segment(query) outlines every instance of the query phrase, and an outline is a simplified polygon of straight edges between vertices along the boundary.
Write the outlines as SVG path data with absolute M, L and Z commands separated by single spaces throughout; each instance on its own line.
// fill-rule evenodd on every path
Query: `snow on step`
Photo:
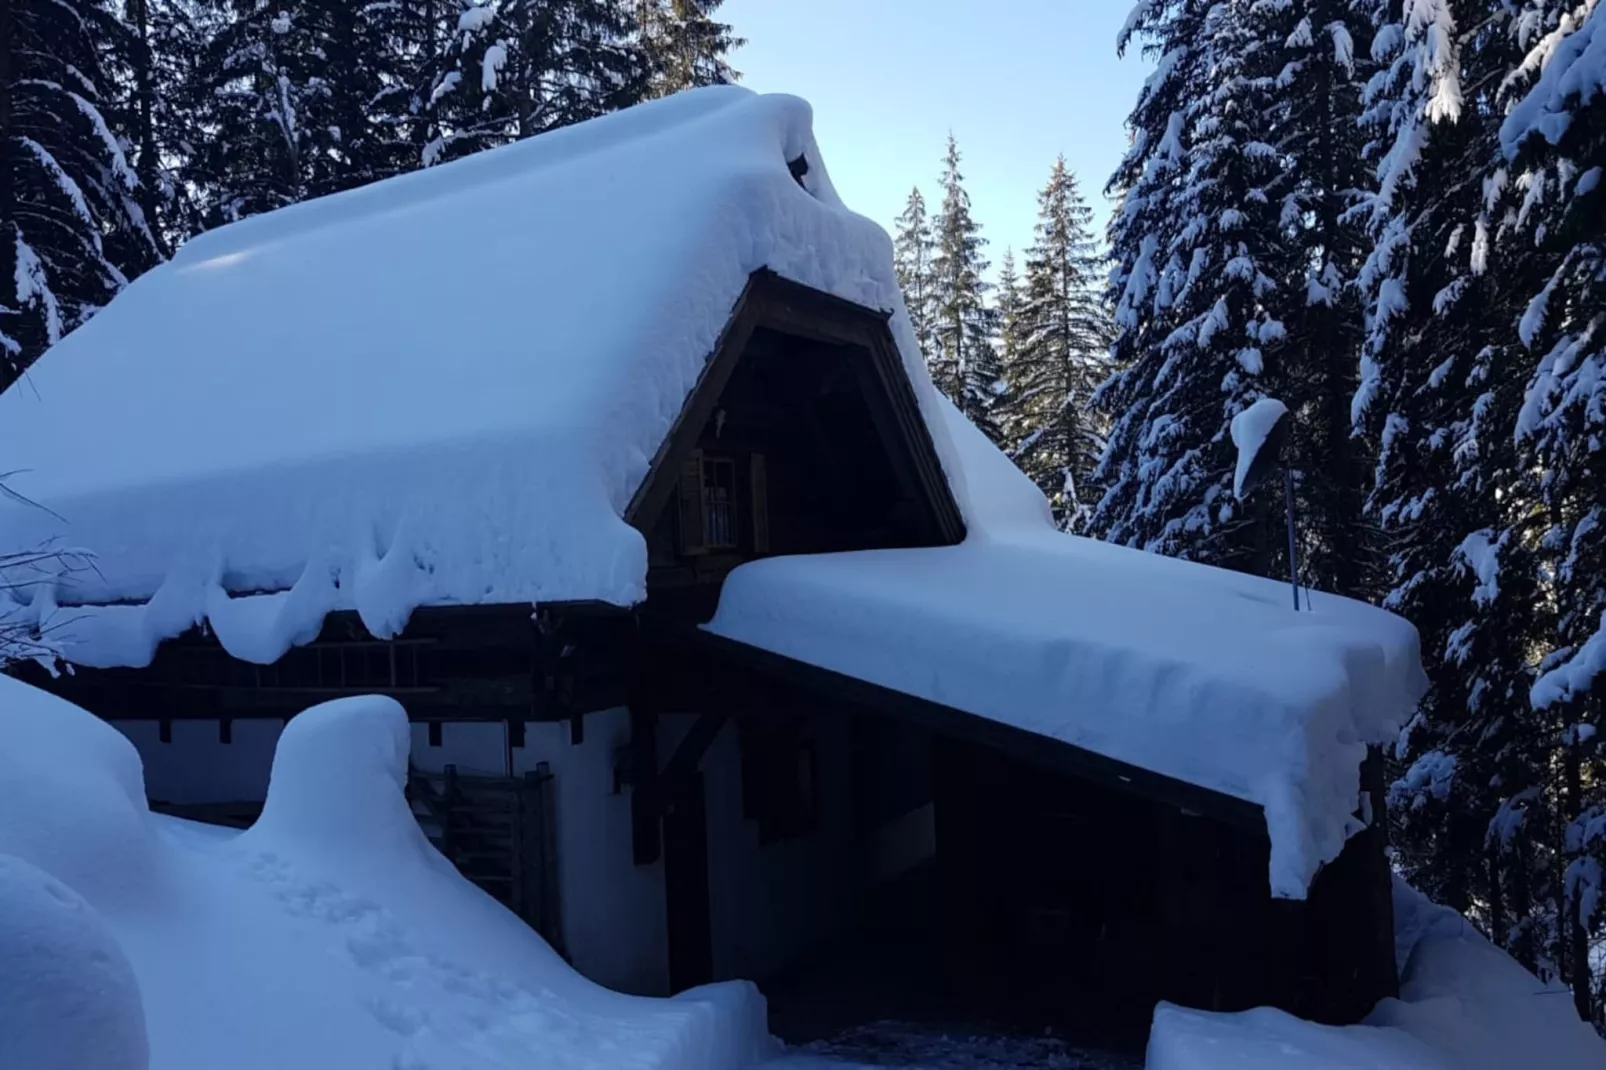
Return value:
M 374 1067 L 383 1070 L 509 1070 L 534 1066 L 559 1070 L 743 1070 L 769 1051 L 762 997 L 748 984 L 714 985 L 668 1001 L 618 995 L 581 978 L 521 922 L 464 879 L 425 842 L 400 789 L 408 755 L 405 714 L 388 698 L 353 699 L 314 708 L 289 723 L 281 739 L 264 814 L 255 827 L 238 835 L 197 835 L 187 823 L 153 817 L 145 809 L 137 754 L 118 732 L 73 705 L 0 676 L 0 952 L 24 965 L 32 1002 L 11 999 L 0 977 L 0 1065 L 52 1068 L 59 1064 L 9 1058 L 21 1043 L 83 1054 L 83 1045 L 115 1041 L 118 1057 L 59 1063 L 63 1069 L 146 1070 L 141 1028 L 148 1039 L 149 1070 L 281 1070 L 285 1067 Z M 13 1029 L 18 1009 L 29 1011 L 28 1030 Z M 120 983 L 117 963 L 125 959 L 133 974 Z M 11 957 L 17 948 L 48 953 Z
M 946 402 L 947 429 L 961 462 L 969 539 L 961 546 L 770 559 L 741 566 L 728 578 L 711 630 L 717 634 L 1055 739 L 1262 806 L 1272 839 L 1271 882 L 1275 895 L 1302 898 L 1319 865 L 1335 858 L 1356 828 L 1360 766 L 1366 744 L 1392 740 L 1424 689 L 1415 630 L 1400 618 L 1358 602 L 1315 594 L 1310 612 L 1293 612 L 1281 584 L 1058 533 L 1038 489 Z

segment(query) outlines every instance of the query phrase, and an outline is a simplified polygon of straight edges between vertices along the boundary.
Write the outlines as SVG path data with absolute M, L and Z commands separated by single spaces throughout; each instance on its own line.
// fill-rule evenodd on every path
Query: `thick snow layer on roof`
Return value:
M 76 706 L 0 676 L 0 1066 L 46 1070 L 283 1070 L 290 1067 L 491 1070 L 743 1070 L 770 1052 L 762 997 L 747 983 L 710 986 L 667 1000 L 618 995 L 581 978 L 528 927 L 468 882 L 427 843 L 402 796 L 409 737 L 403 709 L 387 698 L 352 699 L 308 710 L 287 725 L 276 753 L 267 803 L 258 824 L 240 835 L 201 835 L 191 824 L 151 815 L 146 808 L 138 755 L 116 730 Z
M 46 604 L 152 603 L 66 615 L 60 635 L 71 658 L 90 665 L 144 664 L 158 642 L 206 619 L 235 656 L 266 663 L 314 635 L 329 609 L 357 609 L 372 632 L 392 635 L 417 605 L 600 600 L 628 606 L 645 595 L 645 541 L 620 518 L 703 368 L 751 273 L 762 268 L 870 308 L 897 310 L 904 355 L 919 353 L 909 337 L 885 232 L 841 206 L 820 158 L 805 101 L 724 87 L 692 92 L 438 167 L 254 218 L 198 237 L 43 357 L 20 386 L 0 396 L 0 451 L 13 488 L 53 513 L 0 500 L 0 544 L 28 548 L 48 539 L 93 553 L 96 567 L 67 577 Z M 923 400 L 932 392 L 919 359 L 905 360 Z M 802 189 L 787 163 L 807 159 Z
M 963 471 L 961 501 L 971 532 L 962 546 L 769 559 L 741 566 L 727 579 L 711 631 L 729 638 L 1085 748 L 1090 751 L 1254 803 L 1264 809 L 1272 841 L 1271 880 L 1275 894 L 1300 898 L 1320 865 L 1335 858 L 1354 830 L 1364 746 L 1392 739 L 1424 689 L 1415 629 L 1390 613 L 1334 596 L 1313 595 L 1311 611 L 1294 612 L 1282 584 L 1058 533 L 1038 489 L 945 401 L 942 410 Z
M 1481 936 L 1460 914 L 1430 902 L 1400 881 L 1395 890 L 1396 939 L 1401 977 L 1401 998 L 1383 1000 L 1363 1024 L 1341 1028 L 1314 1024 L 1265 1007 L 1242 1014 L 1216 1014 L 1163 1005 L 1156 1011 L 1148 1052 L 1147 1070 L 1278 1070 L 1296 1065 L 1301 1070 L 1510 1070 L 1516 1066 L 1552 1070 L 1593 1070 L 1606 1064 L 1606 1042 L 1576 1015 L 1569 991 L 1557 984 L 1542 982 Z

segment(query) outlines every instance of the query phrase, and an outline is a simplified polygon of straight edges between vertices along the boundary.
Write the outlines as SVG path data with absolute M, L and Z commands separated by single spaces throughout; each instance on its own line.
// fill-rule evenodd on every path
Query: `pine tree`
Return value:
M 282 4 L 261 4 L 254 0 L 230 0 L 207 19 L 210 32 L 195 71 L 207 137 L 192 162 L 188 181 L 203 194 L 205 225 L 215 225 L 383 179 L 414 166 L 408 135 L 398 117 L 406 113 L 410 72 L 402 44 L 413 35 L 406 19 L 416 10 L 401 3 L 368 4 L 289 0 Z
M 639 33 L 651 73 L 649 97 L 661 97 L 695 87 L 734 83 L 739 76 L 726 57 L 745 42 L 735 36 L 730 26 L 715 20 L 713 16 L 724 0 L 637 0 Z
M 1593 249 L 1603 230 L 1587 162 L 1600 157 L 1601 115 L 1557 88 L 1568 61 L 1579 54 L 1587 4 L 1486 0 L 1408 5 L 1401 15 L 1381 0 L 1376 6 L 1378 73 L 1368 87 L 1379 179 L 1367 210 L 1376 245 L 1359 279 L 1368 298 L 1368 333 L 1355 413 L 1379 452 L 1371 505 L 1390 542 L 1394 586 L 1386 601 L 1418 624 L 1434 685 L 1399 749 L 1409 763 L 1394 790 L 1401 863 L 1423 889 L 1472 915 L 1525 966 L 1572 983 L 1580 1014 L 1599 1016 L 1599 993 L 1590 975 L 1590 944 L 1606 926 L 1590 890 L 1600 885 L 1600 751 L 1592 733 L 1602 721 L 1592 676 L 1573 660 L 1598 630 L 1602 608 L 1593 512 L 1601 497 L 1593 447 L 1591 340 L 1599 305 Z
M 1100 391 L 1100 400 L 1115 421 L 1096 477 L 1107 487 L 1091 521 L 1093 529 L 1120 543 L 1269 575 L 1280 566 L 1281 513 L 1261 500 L 1242 506 L 1231 497 L 1234 456 L 1229 430 L 1232 417 L 1262 396 L 1281 394 L 1288 380 L 1282 357 L 1287 329 L 1274 310 L 1293 271 L 1282 232 L 1280 204 L 1288 185 L 1284 156 L 1265 139 L 1275 84 L 1257 75 L 1262 48 L 1246 15 L 1250 6 L 1189 0 L 1167 5 L 1140 0 L 1121 38 L 1122 47 L 1139 38 L 1158 63 L 1129 121 L 1135 140 L 1111 185 L 1125 196 L 1110 228 L 1118 336 L 1113 351 L 1119 370 Z
M 128 54 L 130 42 L 122 24 L 94 0 L 0 0 L 0 358 L 0 385 L 7 385 L 42 352 L 111 299 L 130 277 L 154 263 L 158 250 L 140 204 L 140 181 L 103 111 L 117 93 L 107 66 Z
M 1370 245 L 1356 204 L 1358 192 L 1370 186 L 1371 172 L 1363 156 L 1362 87 L 1373 71 L 1371 22 L 1357 14 L 1351 0 L 1292 0 L 1285 4 L 1252 4 L 1246 17 L 1261 48 L 1255 75 L 1275 85 L 1263 122 L 1288 168 L 1279 206 L 1284 241 L 1298 275 L 1287 280 L 1275 296 L 1275 317 L 1284 327 L 1281 397 L 1296 413 L 1292 452 L 1298 478 L 1302 576 L 1314 586 L 1364 598 L 1380 595 L 1382 582 L 1371 527 L 1364 519 L 1364 483 L 1371 459 L 1364 440 L 1354 437 L 1350 409 L 1356 387 L 1365 316 L 1354 282 Z
M 650 71 L 645 53 L 637 39 L 636 11 L 612 0 L 487 0 L 465 3 L 430 96 L 429 114 L 440 129 L 425 153 L 425 164 L 435 163 L 590 119 L 639 102 L 648 91 Z
M 1024 329 L 1022 315 L 1026 300 L 1022 280 L 1017 270 L 1013 249 L 1006 249 L 1000 268 L 995 309 L 998 327 L 998 353 L 1003 366 L 1006 370 L 1018 362 Z
M 387 91 L 380 108 L 381 121 L 391 124 L 405 137 L 409 167 L 422 167 L 434 162 L 446 144 L 435 107 L 442 95 L 449 94 L 461 80 L 452 46 L 465 13 L 461 0 L 402 0 L 398 31 L 391 41 L 398 57 L 395 85 Z
M 190 236 L 202 229 L 196 190 L 189 181 L 190 164 L 209 135 L 205 125 L 211 96 L 199 85 L 198 72 L 202 50 L 210 32 L 206 20 L 217 15 L 189 0 L 125 0 L 123 11 L 130 43 L 117 79 L 123 91 L 107 118 L 109 123 L 125 144 L 139 181 L 139 202 L 162 255 L 167 257 Z
M 934 275 L 935 241 L 924 198 L 919 189 L 911 191 L 905 210 L 896 221 L 896 236 L 894 242 L 894 260 L 897 277 L 922 356 L 929 364 L 935 359 L 936 349 L 933 302 L 935 287 Z
M 1514 816 L 1529 810 L 1515 729 L 1521 722 L 1524 665 L 1513 657 L 1514 630 L 1524 629 L 1527 614 L 1511 612 L 1532 596 L 1521 557 L 1525 541 L 1501 535 L 1518 515 L 1501 510 L 1494 488 L 1511 481 L 1505 437 L 1488 417 L 1512 400 L 1491 390 L 1490 371 L 1506 348 L 1498 310 L 1503 296 L 1486 270 L 1489 247 L 1474 222 L 1483 211 L 1482 179 L 1493 148 L 1486 122 L 1461 104 L 1464 79 L 1499 78 L 1506 65 L 1492 45 L 1449 54 L 1460 18 L 1483 19 L 1470 5 L 1410 11 L 1411 23 L 1396 22 L 1395 4 L 1377 3 L 1378 70 L 1368 87 L 1367 128 L 1376 139 L 1368 154 L 1379 162 L 1375 191 L 1364 208 L 1375 244 L 1358 279 L 1368 304 L 1361 377 L 1352 412 L 1378 451 L 1369 507 L 1390 547 L 1391 589 L 1384 604 L 1409 616 L 1420 630 L 1436 686 L 1410 728 L 1406 752 L 1413 763 L 1395 792 L 1398 843 L 1409 859 L 1435 858 L 1433 871 L 1420 873 L 1425 891 L 1465 911 L 1481 896 L 1489 870 L 1509 866 Z M 1504 808 L 1503 832 L 1483 847 L 1491 822 Z M 1532 901 L 1535 889 L 1525 883 L 1521 898 Z
M 1597 653 L 1606 649 L 1606 466 L 1601 456 L 1606 429 L 1606 210 L 1600 187 L 1606 153 L 1606 103 L 1577 76 L 1589 76 L 1586 48 L 1606 41 L 1606 18 L 1595 4 L 1541 0 L 1525 10 L 1516 27 L 1516 44 L 1529 50 L 1507 82 L 1512 105 L 1500 131 L 1501 150 L 1511 178 L 1499 189 L 1508 204 L 1494 241 L 1502 261 L 1531 259 L 1544 278 L 1519 270 L 1503 278 L 1527 278 L 1532 292 L 1515 329 L 1531 369 L 1515 424 L 1516 466 L 1546 528 L 1538 541 L 1544 601 L 1558 608 L 1541 622 L 1544 657 L 1530 699 L 1544 744 L 1537 757 L 1557 780 L 1550 792 L 1562 832 L 1553 852 L 1563 871 L 1555 926 L 1561 961 L 1581 1017 L 1606 1024 L 1606 978 L 1591 977 L 1592 946 L 1606 931 L 1606 760 L 1597 736 L 1606 725 L 1606 684 Z
M 959 167 L 961 158 L 955 139 L 950 135 L 941 184 L 944 192 L 942 214 L 936 219 L 932 301 L 935 350 L 931 362 L 934 380 L 968 418 L 996 442 L 1003 436 L 993 416 L 1002 373 L 993 344 L 997 317 L 985 301 L 989 287 L 984 277 L 988 267 L 979 225 L 974 219 Z
M 1028 254 L 1025 290 L 1014 316 L 1019 342 L 1005 348 L 1005 373 L 1014 403 L 1010 424 L 1013 459 L 1034 479 L 1053 505 L 1058 522 L 1067 530 L 1080 530 L 1096 497 L 1094 475 L 1105 444 L 1103 419 L 1091 406 L 1093 395 L 1108 375 L 1112 323 L 1101 292 L 1105 275 L 1092 230 L 1092 211 L 1084 201 L 1076 178 L 1060 157 L 1039 197 L 1039 216 L 1034 244 Z

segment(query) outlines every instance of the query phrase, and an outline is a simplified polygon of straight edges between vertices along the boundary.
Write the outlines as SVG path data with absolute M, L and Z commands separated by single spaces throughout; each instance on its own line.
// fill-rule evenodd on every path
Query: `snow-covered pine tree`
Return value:
M 934 380 L 968 418 L 996 442 L 1003 438 L 994 416 L 1002 373 L 994 343 L 996 316 L 985 300 L 990 287 L 984 278 L 988 265 L 978 222 L 974 219 L 960 169 L 961 156 L 955 138 L 950 135 L 940 184 L 944 192 L 942 211 L 934 223 L 934 238 L 932 310 L 935 350 L 929 358 Z
M 101 110 L 116 96 L 107 62 L 126 53 L 130 43 L 120 21 L 96 0 L 0 0 L 0 385 L 10 384 L 43 350 L 110 300 L 129 278 L 152 264 L 159 254 L 139 202 L 139 179 Z
M 438 94 L 451 92 L 461 80 L 452 48 L 463 13 L 462 0 L 402 0 L 398 34 L 392 39 L 399 58 L 395 87 L 387 87 L 378 108 L 378 120 L 392 125 L 405 135 L 409 167 L 428 166 L 444 143 L 435 108 Z
M 1545 530 L 1538 542 L 1544 601 L 1556 605 L 1553 630 L 1543 637 L 1542 673 L 1529 695 L 1537 728 L 1546 744 L 1537 755 L 1556 781 L 1548 793 L 1563 832 L 1553 849 L 1563 872 L 1556 923 L 1559 961 L 1581 1016 L 1606 1026 L 1606 979 L 1591 975 L 1592 948 L 1606 936 L 1606 757 L 1600 736 L 1606 716 L 1606 488 L 1606 202 L 1600 186 L 1606 157 L 1606 104 L 1598 92 L 1606 77 L 1599 50 L 1606 44 L 1606 16 L 1593 0 L 1535 0 L 1521 12 L 1514 30 L 1517 45 L 1528 51 L 1504 85 L 1512 105 L 1499 132 L 1507 179 L 1498 191 L 1505 204 L 1493 237 L 1499 259 L 1535 260 L 1545 274 L 1514 328 L 1531 368 L 1515 426 L 1516 462 Z
M 1502 119 L 1567 33 L 1565 4 L 1480 0 L 1412 2 L 1402 10 L 1378 0 L 1374 54 L 1383 66 L 1367 88 L 1379 178 L 1367 212 L 1377 243 L 1359 279 L 1368 300 L 1368 333 L 1355 413 L 1379 452 L 1371 503 L 1390 545 L 1394 587 L 1385 603 L 1409 615 L 1421 633 L 1434 686 L 1400 747 L 1409 765 L 1394 790 L 1400 861 L 1425 891 L 1472 914 L 1526 966 L 1574 982 L 1584 1008 L 1590 977 L 1567 881 L 1598 862 L 1581 830 L 1592 743 L 1573 723 L 1589 719 L 1589 700 L 1551 704 L 1535 676 L 1563 666 L 1570 650 L 1554 641 L 1576 618 L 1569 564 L 1578 520 L 1598 496 L 1598 488 L 1568 489 L 1568 449 L 1539 429 L 1557 398 L 1547 391 L 1546 357 L 1566 350 L 1566 317 L 1544 338 L 1549 302 L 1564 290 L 1558 276 L 1591 223 L 1575 211 L 1576 181 L 1587 169 L 1542 136 L 1519 155 L 1514 137 L 1500 138 Z
M 1291 0 L 1282 4 L 1251 4 L 1245 16 L 1261 49 L 1256 77 L 1271 80 L 1274 87 L 1263 123 L 1289 171 L 1279 202 L 1284 238 L 1297 273 L 1275 294 L 1276 318 L 1284 328 L 1281 398 L 1297 413 L 1292 446 L 1298 474 L 1302 574 L 1314 586 L 1360 597 L 1380 597 L 1381 577 L 1370 526 L 1363 520 L 1363 484 L 1370 469 L 1365 440 L 1353 437 L 1350 409 L 1356 386 L 1364 315 L 1354 281 L 1369 247 L 1365 225 L 1353 210 L 1360 191 L 1370 186 L 1371 172 L 1362 156 L 1362 87 L 1371 72 L 1371 25 L 1350 0 Z
M 1281 514 L 1264 495 L 1244 508 L 1233 500 L 1230 419 L 1260 397 L 1279 394 L 1287 381 L 1281 359 L 1286 329 L 1275 310 L 1292 271 L 1279 217 L 1288 182 L 1285 156 L 1269 141 L 1274 85 L 1255 69 L 1265 50 L 1246 15 L 1251 5 L 1198 0 L 1139 0 L 1119 40 L 1122 50 L 1137 39 L 1157 63 L 1128 122 L 1135 140 L 1110 186 L 1125 195 L 1111 225 L 1118 372 L 1101 388 L 1099 400 L 1115 421 L 1096 477 L 1107 489 L 1091 520 L 1091 529 L 1116 542 L 1263 574 L 1280 569 Z
M 445 75 L 450 58 L 448 53 L 462 10 L 461 0 L 381 0 L 359 7 L 364 32 L 372 38 L 371 54 L 363 69 L 375 89 L 364 108 L 366 140 L 360 153 L 362 165 L 376 180 L 424 166 L 424 156 L 440 134 L 429 105 L 434 90 Z
M 1023 315 L 1027 298 L 1024 279 L 1018 269 L 1013 249 L 1006 248 L 1000 267 L 992 312 L 996 335 L 994 350 L 997 381 L 992 389 L 990 407 L 993 425 L 998 431 L 997 445 L 1012 456 L 1023 439 L 1020 401 L 1008 369 L 1012 363 L 1017 363 L 1025 336 L 1025 323 Z
M 1413 5 L 1408 11 L 1387 0 L 1375 0 L 1373 57 L 1380 67 L 1368 82 L 1364 129 L 1374 138 L 1365 153 L 1378 169 L 1364 212 L 1375 242 L 1358 280 L 1367 304 L 1366 333 L 1353 415 L 1378 455 L 1368 505 L 1389 550 L 1390 590 L 1384 603 L 1416 622 L 1436 685 L 1401 744 L 1412 764 L 1393 792 L 1397 842 L 1411 871 L 1428 858 L 1418 875 L 1425 892 L 1469 911 L 1491 868 L 1503 866 L 1501 840 L 1484 841 L 1500 802 L 1490 780 L 1509 781 L 1519 770 L 1495 768 L 1494 748 L 1478 742 L 1489 725 L 1510 724 L 1518 696 L 1509 659 L 1495 666 L 1508 646 L 1499 629 L 1479 630 L 1483 607 L 1515 593 L 1501 577 L 1504 523 L 1489 487 L 1476 485 L 1475 457 L 1504 445 L 1496 427 L 1472 424 L 1469 403 L 1488 387 L 1489 359 L 1499 352 L 1498 330 L 1478 321 L 1477 308 L 1500 297 L 1486 271 L 1487 239 L 1471 233 L 1484 204 L 1481 183 L 1492 149 L 1487 123 L 1461 105 L 1465 76 L 1498 84 L 1502 64 L 1490 48 L 1457 46 L 1459 23 L 1481 21 L 1483 3 Z
M 636 0 L 640 39 L 650 70 L 649 97 L 662 97 L 694 87 L 734 83 L 739 76 L 728 61 L 729 54 L 745 42 L 735 36 L 730 26 L 716 20 L 713 16 L 724 0 Z
M 121 60 L 115 79 L 120 89 L 119 99 L 106 118 L 123 143 L 140 181 L 139 201 L 163 256 L 170 255 L 187 238 L 202 229 L 196 190 L 187 179 L 191 162 L 209 134 L 204 124 L 209 115 L 210 95 L 199 83 L 198 72 L 203 48 L 221 15 L 217 10 L 189 0 L 123 0 L 122 11 L 130 41 L 126 55 L 114 57 Z
M 641 101 L 648 90 L 651 71 L 637 36 L 636 9 L 613 0 L 466 0 L 430 97 L 429 114 L 440 130 L 426 150 L 424 164 L 432 164 L 590 119 Z
M 1017 268 L 1013 248 L 1006 248 L 1000 267 L 995 308 L 998 330 L 998 349 L 1000 361 L 1006 370 L 1018 360 L 1023 332 L 1022 312 L 1025 301 L 1023 281 Z M 1013 414 L 1001 414 L 1000 419 L 1001 426 L 1011 422 Z M 1006 441 L 1014 442 L 1006 430 Z
M 935 241 L 924 198 L 917 186 L 911 192 L 904 211 L 895 223 L 894 256 L 895 268 L 906 306 L 923 357 L 930 365 L 936 354 L 933 310 Z
M 1108 274 L 1092 233 L 1092 211 L 1083 198 L 1077 179 L 1060 157 L 1039 197 L 1039 214 L 1034 243 L 1028 252 L 1025 285 L 1013 311 L 1000 299 L 1005 318 L 1004 371 L 1013 401 L 1007 431 L 1014 459 L 1048 496 L 1059 524 L 1067 530 L 1080 530 L 1099 495 L 1093 477 L 1105 444 L 1105 421 L 1092 405 L 1092 397 L 1108 375 L 1113 324 L 1102 291 Z M 1001 279 L 1003 295 L 1012 288 Z
M 213 31 L 202 53 L 196 76 L 206 108 L 202 121 L 208 134 L 192 162 L 189 179 L 203 194 L 205 224 L 213 226 L 387 177 L 403 165 L 395 150 L 396 130 L 372 123 L 368 109 L 389 83 L 381 65 L 388 55 L 384 44 L 396 6 L 288 0 L 279 5 L 250 0 L 231 0 L 215 12 Z

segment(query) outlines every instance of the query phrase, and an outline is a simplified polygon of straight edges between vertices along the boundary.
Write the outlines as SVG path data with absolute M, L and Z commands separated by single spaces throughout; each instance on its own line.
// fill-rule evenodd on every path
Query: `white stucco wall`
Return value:
M 182 720 L 171 721 L 171 742 L 161 743 L 159 723 L 153 720 L 111 722 L 134 743 L 143 761 L 147 794 L 154 799 L 177 804 L 198 804 L 246 801 L 259 802 L 265 798 L 274 750 L 283 725 L 279 720 L 257 719 L 232 721 L 232 743 L 221 743 L 218 721 Z
M 846 718 L 822 717 L 813 727 L 818 767 L 820 818 L 817 832 L 805 837 L 760 846 L 757 822 L 743 819 L 739 736 L 736 725 L 728 723 L 711 746 L 703 762 L 709 829 L 710 897 L 714 978 L 764 979 L 831 934 L 842 923 L 858 882 L 859 866 L 854 827 L 849 737 Z
M 629 714 L 623 708 L 587 715 L 583 744 L 570 745 L 568 724 L 528 724 L 525 749 L 515 751 L 515 773 L 522 773 L 547 760 L 555 776 L 559 867 L 565 940 L 573 963 L 584 975 L 610 988 L 631 993 L 660 995 L 668 992 L 667 937 L 662 862 L 639 868 L 632 860 L 630 793 L 613 794 L 614 751 L 629 741 Z

